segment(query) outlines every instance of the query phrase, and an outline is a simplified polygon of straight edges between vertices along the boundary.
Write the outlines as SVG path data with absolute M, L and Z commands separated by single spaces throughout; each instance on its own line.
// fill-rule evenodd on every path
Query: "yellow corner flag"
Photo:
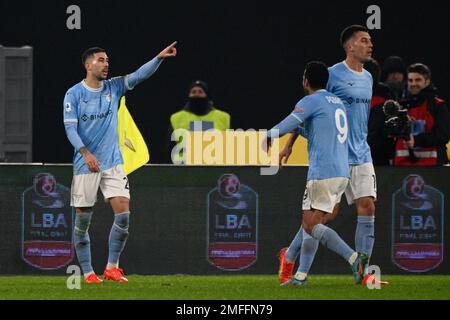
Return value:
M 124 164 L 124 170 L 127 175 L 144 165 L 147 164 L 150 158 L 147 146 L 140 132 L 126 106 L 125 97 L 122 97 L 118 112 L 118 128 L 119 144 L 122 153 Z

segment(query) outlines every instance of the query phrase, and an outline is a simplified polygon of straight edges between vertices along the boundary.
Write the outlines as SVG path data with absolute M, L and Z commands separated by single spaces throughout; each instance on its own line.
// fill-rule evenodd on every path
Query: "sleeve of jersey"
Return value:
M 367 75 L 370 83 L 371 85 L 372 88 L 373 86 L 373 81 L 374 83 L 372 75 L 367 71 Z
M 77 110 L 78 105 L 75 98 L 72 93 L 67 93 L 64 102 L 64 106 L 63 115 L 64 123 L 66 134 L 70 142 L 78 152 L 84 145 L 78 133 L 77 129 L 78 125 Z
M 333 73 L 332 73 L 329 68 L 329 78 L 326 88 L 327 91 L 333 93 L 334 91 L 334 77 Z
M 159 57 L 155 57 L 155 58 L 148 62 L 142 66 L 136 71 L 130 74 L 125 77 L 125 85 L 128 90 L 133 90 L 135 86 L 139 84 L 153 75 L 161 64 L 163 60 L 158 58 Z
M 298 131 L 298 134 L 307 139 L 306 131 L 304 126 L 298 126 L 297 133 Z
M 293 112 L 282 121 L 274 127 L 268 132 L 268 138 L 275 136 L 278 129 L 278 136 L 281 137 L 295 129 L 297 129 L 301 123 L 303 123 L 310 115 L 310 110 L 309 105 L 306 101 L 302 100 L 296 106 Z

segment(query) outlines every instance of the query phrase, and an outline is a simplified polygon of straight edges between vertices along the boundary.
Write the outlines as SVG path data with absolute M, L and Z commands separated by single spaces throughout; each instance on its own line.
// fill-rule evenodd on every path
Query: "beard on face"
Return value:
M 108 70 L 103 70 L 99 72 L 96 76 L 97 80 L 99 81 L 107 79 L 108 74 Z M 106 73 L 104 76 L 104 72 Z

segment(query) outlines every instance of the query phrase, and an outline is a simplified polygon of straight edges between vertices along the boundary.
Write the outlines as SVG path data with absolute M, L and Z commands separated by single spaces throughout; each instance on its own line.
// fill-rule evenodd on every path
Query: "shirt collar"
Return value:
M 364 68 L 363 71 L 359 72 L 354 70 L 349 67 L 345 60 L 344 59 L 343 63 L 347 69 L 355 74 L 359 75 L 363 75 L 364 73 Z
M 85 89 L 89 90 L 87 91 L 96 92 L 100 92 L 102 91 L 104 86 L 103 81 L 101 82 L 101 86 L 98 88 L 92 88 L 90 87 L 86 84 L 85 80 L 82 80 L 81 83 Z

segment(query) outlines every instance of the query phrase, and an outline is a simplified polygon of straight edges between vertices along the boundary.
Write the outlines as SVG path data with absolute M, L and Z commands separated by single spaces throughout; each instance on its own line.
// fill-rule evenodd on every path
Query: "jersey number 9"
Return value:
M 336 127 L 339 133 L 337 136 L 339 142 L 342 144 L 347 140 L 348 134 L 348 127 L 347 118 L 344 110 L 340 109 L 337 109 L 335 113 L 335 117 Z

